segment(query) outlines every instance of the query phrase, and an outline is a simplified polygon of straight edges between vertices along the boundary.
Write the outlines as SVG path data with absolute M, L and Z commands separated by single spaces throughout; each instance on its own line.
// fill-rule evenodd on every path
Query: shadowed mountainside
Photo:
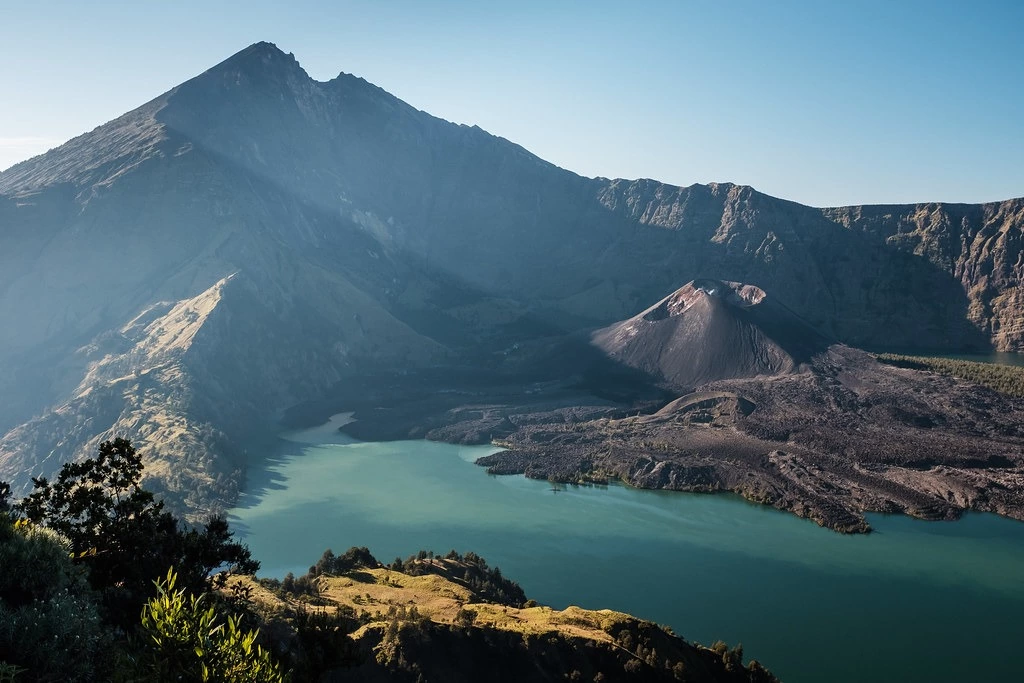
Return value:
M 872 236 L 890 246 L 926 259 L 958 280 L 968 298 L 968 318 L 973 325 L 988 336 L 995 350 L 1022 351 L 1024 340 L 1024 222 L 1024 198 L 978 205 L 933 203 L 910 206 L 873 206 L 824 209 L 822 214 L 844 227 Z

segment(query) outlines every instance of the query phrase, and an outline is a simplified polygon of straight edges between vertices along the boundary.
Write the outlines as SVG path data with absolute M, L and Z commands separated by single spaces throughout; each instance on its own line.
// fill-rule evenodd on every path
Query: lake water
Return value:
M 493 477 L 471 462 L 495 449 L 424 442 L 357 443 L 337 431 L 335 423 L 286 435 L 278 456 L 262 471 L 250 473 L 250 487 L 230 521 L 262 563 L 262 575 L 302 574 L 330 546 L 336 553 L 363 544 L 384 562 L 423 550 L 476 552 L 521 584 L 529 597 L 559 608 L 572 604 L 620 610 L 667 625 L 685 638 L 708 644 L 718 639 L 743 644 L 747 656 L 761 660 L 787 683 L 887 681 L 914 682 L 1022 680 L 1019 649 L 1024 639 L 1024 524 L 989 515 L 971 514 L 956 523 L 923 522 L 899 516 L 870 516 L 877 533 L 846 538 L 794 516 L 728 496 L 642 491 L 624 487 L 564 488 L 518 476 Z
M 1001 352 L 994 352 L 987 354 L 963 354 L 941 355 L 940 357 L 971 361 L 976 362 L 997 364 L 1015 366 L 1024 366 L 1024 354 L 1019 353 Z

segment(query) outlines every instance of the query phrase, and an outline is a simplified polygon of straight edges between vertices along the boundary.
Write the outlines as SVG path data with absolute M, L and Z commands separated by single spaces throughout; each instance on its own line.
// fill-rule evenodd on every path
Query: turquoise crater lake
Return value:
M 528 596 L 559 608 L 569 605 L 620 610 L 667 625 L 685 638 L 709 644 L 717 639 L 744 645 L 747 656 L 759 659 L 787 683 L 884 681 L 921 682 L 1019 680 L 1018 648 L 1024 637 L 1024 523 L 974 513 L 955 523 L 929 523 L 898 516 L 870 516 L 876 534 L 844 537 L 805 520 L 730 496 L 644 491 L 618 486 L 593 488 L 559 487 L 519 476 L 493 477 L 471 462 L 495 449 L 416 441 L 359 444 L 338 431 L 338 419 L 322 427 L 286 434 L 277 455 L 256 472 L 230 519 L 269 577 L 304 573 L 328 546 L 337 551 L 364 544 L 383 562 L 421 549 L 475 551 L 522 585 Z

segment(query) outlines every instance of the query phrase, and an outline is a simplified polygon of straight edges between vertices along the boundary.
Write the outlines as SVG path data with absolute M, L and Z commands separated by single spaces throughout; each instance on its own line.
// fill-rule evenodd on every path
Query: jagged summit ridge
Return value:
M 592 333 L 592 343 L 610 356 L 631 367 L 644 371 L 672 387 L 691 388 L 716 380 L 793 373 L 804 367 L 815 354 L 825 350 L 831 342 L 783 305 L 773 300 L 759 286 L 713 279 L 698 279 L 687 284 L 637 315 Z
M 263 60 L 267 59 L 286 58 L 297 63 L 293 53 L 286 53 L 278 47 L 275 43 L 268 41 L 258 41 L 236 53 L 220 64 L 225 64 L 236 61 L 242 61 L 247 59 L 256 58 Z
M 208 74 L 220 74 L 243 75 L 254 79 L 270 77 L 276 75 L 293 75 L 300 79 L 312 80 L 292 52 L 286 53 L 273 43 L 261 40 L 243 49 L 207 70 L 202 76 Z

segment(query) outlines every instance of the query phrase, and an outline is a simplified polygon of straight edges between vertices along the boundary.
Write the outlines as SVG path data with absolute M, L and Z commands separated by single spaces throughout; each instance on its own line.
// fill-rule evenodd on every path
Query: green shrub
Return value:
M 0 662 L 5 663 L 0 669 L 7 680 L 14 680 L 16 669 L 25 673 L 18 679 L 29 681 L 99 681 L 112 664 L 111 641 L 101 622 L 96 598 L 81 570 L 72 563 L 67 548 L 67 541 L 54 532 L 20 520 L 14 523 L 6 514 L 0 514 L 0 605 Z
M 170 569 L 165 580 L 156 582 L 157 595 L 143 607 L 142 626 L 147 649 L 140 661 L 141 673 L 149 681 L 161 682 L 180 681 L 199 681 L 215 683 L 280 683 L 285 679 L 279 667 L 271 658 L 269 652 L 254 643 L 258 632 L 242 630 L 236 616 L 221 617 L 213 606 L 207 606 L 208 596 L 186 595 L 185 589 L 175 590 L 176 574 Z
M 19 675 L 25 672 L 25 670 L 17 666 L 9 664 L 5 662 L 0 662 L 0 683 L 15 683 L 15 678 Z

